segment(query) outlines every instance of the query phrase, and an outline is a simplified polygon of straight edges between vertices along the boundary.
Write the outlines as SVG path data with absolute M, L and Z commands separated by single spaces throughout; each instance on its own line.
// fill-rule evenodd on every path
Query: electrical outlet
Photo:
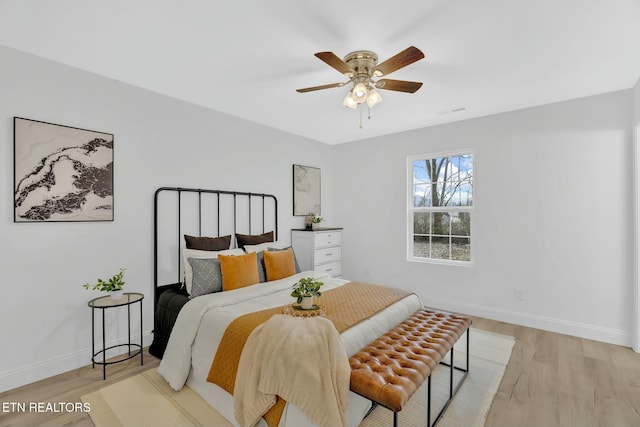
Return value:
M 514 299 L 517 301 L 523 301 L 524 299 L 524 290 L 520 288 L 515 288 L 514 291 Z

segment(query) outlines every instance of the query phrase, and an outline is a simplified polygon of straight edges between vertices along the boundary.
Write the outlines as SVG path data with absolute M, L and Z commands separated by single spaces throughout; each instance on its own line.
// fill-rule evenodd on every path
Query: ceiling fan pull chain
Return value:
M 372 107 L 368 106 L 368 118 L 370 121 L 371 117 L 371 108 Z
M 360 124 L 359 126 L 361 130 L 363 128 L 362 117 L 362 109 L 359 109 L 360 115 Z

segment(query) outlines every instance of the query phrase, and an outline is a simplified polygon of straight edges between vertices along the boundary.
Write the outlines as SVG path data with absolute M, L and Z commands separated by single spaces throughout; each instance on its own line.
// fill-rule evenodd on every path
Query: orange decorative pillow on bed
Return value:
M 296 274 L 294 258 L 294 254 L 292 248 L 285 249 L 287 250 L 273 251 L 263 251 L 264 263 L 266 275 L 266 280 L 269 281 L 281 279 Z
M 245 255 L 219 255 L 218 258 L 220 264 L 222 276 L 222 283 L 223 291 L 231 290 L 259 283 L 259 279 L 256 253 L 250 253 Z

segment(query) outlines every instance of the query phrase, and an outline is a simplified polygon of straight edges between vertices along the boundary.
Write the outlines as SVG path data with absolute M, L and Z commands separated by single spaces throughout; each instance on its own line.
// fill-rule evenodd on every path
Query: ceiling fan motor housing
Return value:
M 353 77 L 355 82 L 360 82 L 367 84 L 373 76 L 375 67 L 377 66 L 378 56 L 374 52 L 363 50 L 355 51 L 348 54 L 344 57 L 344 62 L 348 64 L 354 71 L 355 75 L 349 77 Z

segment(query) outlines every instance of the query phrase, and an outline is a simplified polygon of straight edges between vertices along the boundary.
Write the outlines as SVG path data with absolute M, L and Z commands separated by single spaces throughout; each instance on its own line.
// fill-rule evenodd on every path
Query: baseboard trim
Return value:
M 442 299 L 427 299 L 429 306 L 441 309 L 515 324 L 579 337 L 628 347 L 632 347 L 632 338 L 629 333 L 624 331 L 587 324 L 548 317 L 539 315 L 472 304 L 462 304 L 454 301 Z
M 0 373 L 0 393 L 10 390 L 66 372 L 86 366 L 91 363 L 91 347 L 87 347 L 74 352 L 59 356 L 55 358 Z M 152 331 L 144 332 L 143 339 L 143 344 L 145 347 L 151 344 L 153 336 Z M 114 345 L 126 343 L 127 337 L 105 343 L 107 347 Z M 140 334 L 131 336 L 132 343 L 139 342 Z M 123 353 L 127 351 L 125 347 L 121 347 Z

